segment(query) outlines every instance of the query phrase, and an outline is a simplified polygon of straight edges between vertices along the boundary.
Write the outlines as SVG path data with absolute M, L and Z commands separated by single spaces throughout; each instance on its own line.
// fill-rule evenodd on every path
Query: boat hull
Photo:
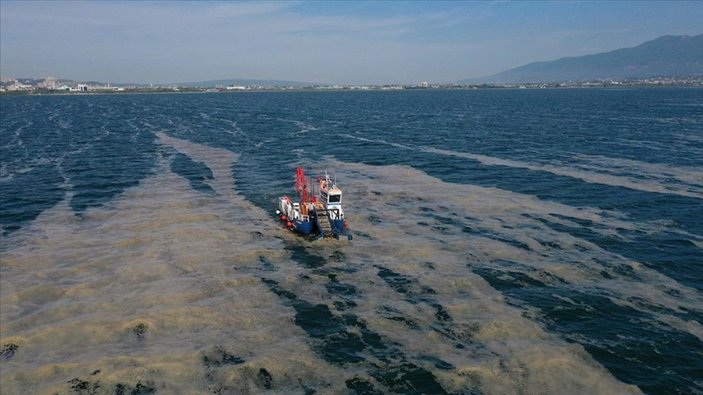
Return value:
M 336 220 L 332 220 L 332 224 L 337 233 L 344 233 L 346 229 L 345 222 L 343 219 L 334 219 Z
M 303 235 L 309 235 L 311 234 L 313 229 L 313 225 L 311 221 L 300 221 L 296 220 L 295 222 L 294 220 L 294 225 L 293 230 Z

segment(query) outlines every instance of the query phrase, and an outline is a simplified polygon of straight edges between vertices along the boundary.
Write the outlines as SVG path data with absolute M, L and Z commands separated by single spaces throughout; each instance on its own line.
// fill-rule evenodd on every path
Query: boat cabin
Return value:
M 320 199 L 326 206 L 330 206 L 330 205 L 334 206 L 341 205 L 342 197 L 342 191 L 335 186 L 329 189 L 321 189 L 320 194 Z

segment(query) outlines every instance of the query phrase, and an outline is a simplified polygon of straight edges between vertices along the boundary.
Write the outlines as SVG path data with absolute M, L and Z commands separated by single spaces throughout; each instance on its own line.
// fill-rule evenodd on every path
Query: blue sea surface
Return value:
M 48 390 L 65 393 L 93 388 L 171 393 L 176 388 L 212 393 L 565 393 L 703 394 L 703 89 L 661 88 L 654 89 L 442 90 L 43 96 L 0 97 L 0 260 L 3 393 L 26 393 Z M 314 241 L 290 235 L 273 214 L 278 196 L 293 193 L 295 167 L 302 164 L 311 176 L 330 171 L 343 191 L 354 242 Z

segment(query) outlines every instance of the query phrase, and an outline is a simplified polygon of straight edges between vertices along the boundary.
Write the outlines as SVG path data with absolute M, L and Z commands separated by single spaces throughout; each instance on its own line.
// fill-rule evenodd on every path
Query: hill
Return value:
M 212 80 L 196 82 L 184 82 L 174 83 L 170 85 L 185 87 L 206 87 L 229 86 L 251 86 L 274 87 L 302 87 L 316 85 L 314 84 L 305 82 L 281 80 L 246 79 L 223 79 L 221 80 Z
M 664 36 L 631 48 L 624 48 L 596 54 L 576 57 L 567 57 L 552 61 L 535 62 L 483 78 L 462 80 L 458 83 L 505 83 L 528 82 L 549 82 L 603 80 L 621 80 L 629 78 L 643 78 L 661 76 L 703 76 L 703 34 L 694 36 Z

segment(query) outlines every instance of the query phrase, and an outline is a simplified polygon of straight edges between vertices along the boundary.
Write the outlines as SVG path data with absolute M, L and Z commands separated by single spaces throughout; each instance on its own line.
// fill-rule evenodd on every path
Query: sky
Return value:
M 154 83 L 188 82 L 221 79 L 270 79 L 332 84 L 388 84 L 428 82 L 439 83 L 486 76 L 532 62 L 584 55 L 637 45 L 664 35 L 697 35 L 703 33 L 703 3 L 695 1 L 578 1 L 484 1 L 388 1 L 286 1 L 282 2 L 182 1 L 24 1 L 0 0 L 0 77 L 52 77 L 83 81 Z

